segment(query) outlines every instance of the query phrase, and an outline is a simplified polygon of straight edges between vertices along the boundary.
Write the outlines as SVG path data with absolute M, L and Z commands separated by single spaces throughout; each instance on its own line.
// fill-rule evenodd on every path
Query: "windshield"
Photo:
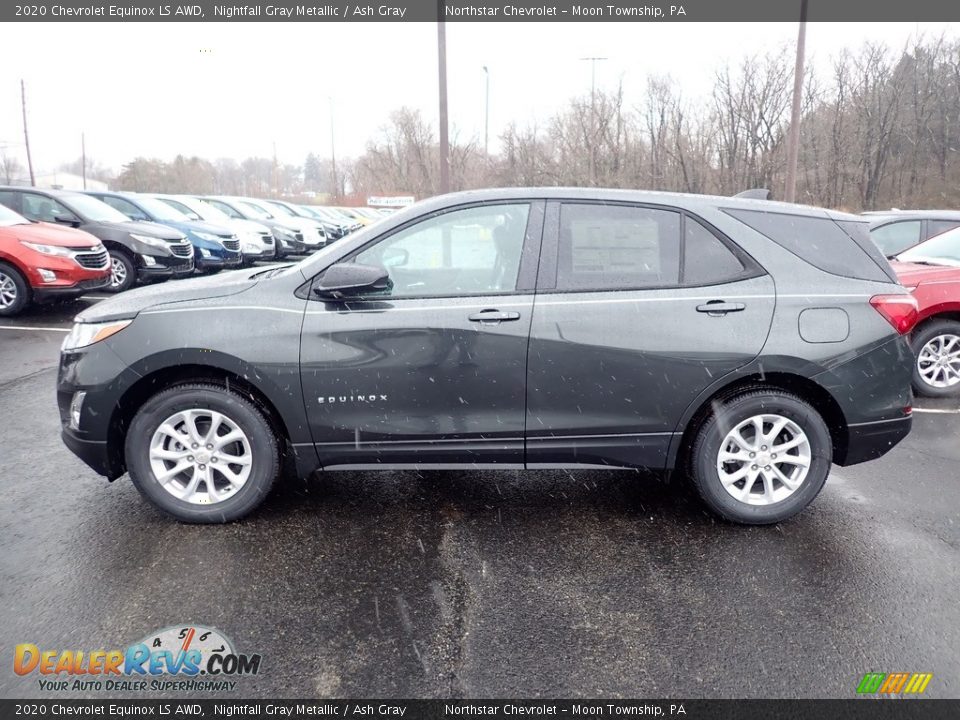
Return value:
M 250 202 L 246 201 L 241 201 L 238 203 L 242 209 L 257 218 L 269 219 L 274 216 L 261 207 Z
M 182 222 L 189 221 L 189 217 L 180 212 L 161 200 L 147 196 L 137 196 L 137 201 L 148 213 L 159 221 L 170 222 Z
M 960 266 L 960 227 L 933 237 L 898 255 L 897 259 L 902 262 L 908 262 Z
M 78 194 L 73 194 L 66 196 L 60 196 L 56 198 L 75 213 L 88 221 L 97 222 L 126 223 L 130 222 L 130 218 L 107 204 L 91 196 Z
M 204 201 L 191 198 L 178 198 L 177 200 L 197 214 L 204 220 L 222 223 L 228 222 L 231 220 L 230 216 L 220 210 L 212 205 Z
M 23 224 L 29 224 L 30 221 L 7 207 L 0 204 L 0 226 L 4 227 Z
M 270 202 L 268 205 L 270 210 L 273 211 L 275 216 L 288 217 L 295 217 L 296 215 L 283 205 L 274 202 Z

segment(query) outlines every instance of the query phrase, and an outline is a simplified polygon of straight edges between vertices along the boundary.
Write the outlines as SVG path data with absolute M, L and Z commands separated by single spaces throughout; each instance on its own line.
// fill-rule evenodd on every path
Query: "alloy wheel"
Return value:
M 946 333 L 932 338 L 922 347 L 917 357 L 917 369 L 924 382 L 933 388 L 947 388 L 952 387 L 960 383 L 960 336 L 950 333 Z
M 0 309 L 6 309 L 13 306 L 17 300 L 18 294 L 16 285 L 12 277 L 1 271 L 0 272 Z
M 204 409 L 191 409 L 176 413 L 165 420 L 155 431 L 150 444 L 149 455 L 151 469 L 157 482 L 168 492 L 178 499 L 193 504 L 205 505 L 222 502 L 234 496 L 244 485 L 250 476 L 253 458 L 250 440 L 237 423 L 222 413 Z
M 812 459 L 811 446 L 806 434 L 796 422 L 777 414 L 764 414 L 751 417 L 741 422 L 728 432 L 721 444 L 717 459 L 717 470 L 722 486 L 736 500 L 751 505 L 768 505 L 785 500 L 799 488 L 806 478 Z
M 126 281 L 128 275 L 126 265 L 115 256 L 111 256 L 111 288 L 120 288 Z

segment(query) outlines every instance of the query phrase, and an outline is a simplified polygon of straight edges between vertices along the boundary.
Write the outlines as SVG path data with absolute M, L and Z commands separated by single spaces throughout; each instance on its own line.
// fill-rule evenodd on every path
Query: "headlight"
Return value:
M 101 341 L 119 332 L 128 326 L 133 321 L 131 319 L 99 323 L 75 323 L 71 331 L 64 340 L 61 350 L 66 352 L 86 347 Z
M 194 235 L 201 239 L 206 241 L 222 243 L 223 238 L 219 236 L 210 233 L 202 232 L 194 232 Z
M 36 252 L 46 255 L 68 257 L 72 256 L 73 249 L 64 247 L 46 245 L 22 240 L 20 240 L 21 244 Z
M 170 250 L 170 242 L 162 239 L 131 233 L 130 237 L 135 240 L 155 248 L 166 250 Z

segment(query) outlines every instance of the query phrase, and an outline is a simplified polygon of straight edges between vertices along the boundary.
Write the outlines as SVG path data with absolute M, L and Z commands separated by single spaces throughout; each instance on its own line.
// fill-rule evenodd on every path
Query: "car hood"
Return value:
M 255 286 L 259 280 L 255 276 L 263 272 L 263 267 L 222 273 L 212 276 L 172 281 L 161 285 L 147 286 L 131 290 L 87 308 L 77 316 L 76 322 L 103 322 L 132 317 L 144 310 L 162 305 L 191 302 L 239 294 Z
M 201 232 L 215 235 L 219 237 L 231 237 L 235 232 L 221 224 L 205 221 L 196 221 L 192 220 L 187 222 L 177 223 L 177 227 L 195 232 Z
M 269 232 L 269 228 L 262 223 L 250 220 L 240 219 L 231 219 L 230 226 L 235 232 L 242 233 L 251 233 L 251 232 L 260 234 L 265 232 Z
M 960 280 L 960 268 L 945 266 L 926 265 L 893 261 L 891 265 L 901 283 L 906 286 L 915 286 L 924 282 L 939 281 Z
M 0 231 L 10 234 L 21 240 L 54 246 L 77 248 L 87 248 L 100 245 L 100 240 L 91 234 L 81 230 L 61 226 L 54 224 L 42 222 L 0 227 Z
M 174 242 L 182 240 L 185 237 L 183 233 L 170 227 L 149 221 L 131 221 L 125 222 L 93 222 L 87 226 L 91 228 L 101 227 L 110 230 L 120 230 L 129 233 L 138 234 Z

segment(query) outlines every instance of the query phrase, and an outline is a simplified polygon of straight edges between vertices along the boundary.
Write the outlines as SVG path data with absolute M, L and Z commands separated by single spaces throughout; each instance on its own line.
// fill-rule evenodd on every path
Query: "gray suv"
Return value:
M 398 212 L 295 265 L 243 271 L 127 293 L 82 312 L 62 348 L 58 393 L 64 441 L 85 463 L 112 480 L 127 472 L 140 492 L 156 506 L 184 522 L 224 522 L 245 516 L 266 497 L 286 461 L 302 478 L 318 470 L 426 468 L 646 468 L 690 482 L 711 510 L 730 521 L 769 524 L 794 516 L 818 495 L 833 463 L 847 466 L 884 455 L 911 429 L 911 356 L 907 339 L 917 308 L 856 216 L 758 200 L 646 192 L 549 188 L 474 191 L 433 198 Z

